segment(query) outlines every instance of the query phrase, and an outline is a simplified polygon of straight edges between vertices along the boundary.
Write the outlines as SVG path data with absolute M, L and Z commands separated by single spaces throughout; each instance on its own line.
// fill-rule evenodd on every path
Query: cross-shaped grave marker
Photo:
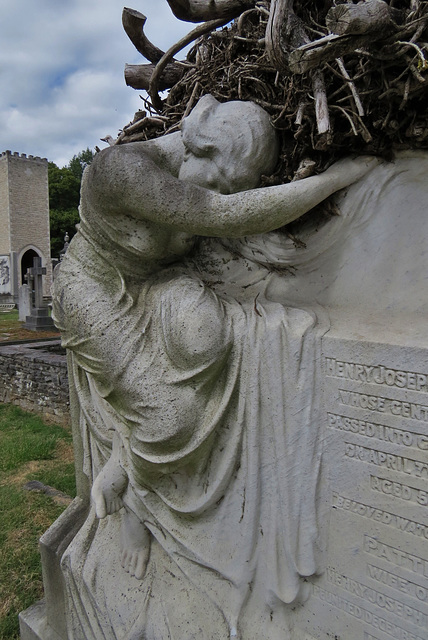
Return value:
M 34 284 L 34 308 L 40 308 L 44 307 L 43 298 L 43 285 L 42 276 L 46 274 L 46 267 L 42 267 L 41 258 L 36 256 L 33 260 L 33 267 L 30 267 L 27 271 L 28 276 L 33 280 Z
M 25 327 L 32 330 L 53 330 L 53 322 L 49 315 L 49 311 L 43 300 L 43 277 L 46 273 L 46 268 L 42 266 L 42 262 L 40 257 L 35 257 L 33 260 L 33 266 L 27 270 L 27 281 L 33 280 L 34 292 L 34 305 L 31 311 L 31 315 L 26 317 Z

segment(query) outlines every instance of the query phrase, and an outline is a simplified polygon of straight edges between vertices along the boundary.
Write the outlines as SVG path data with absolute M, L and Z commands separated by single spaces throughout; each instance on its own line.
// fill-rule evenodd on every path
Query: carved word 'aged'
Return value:
M 372 490 L 388 495 L 396 497 L 407 501 L 416 503 L 421 506 L 428 506 L 428 492 L 414 487 L 375 476 L 370 476 L 370 485 Z

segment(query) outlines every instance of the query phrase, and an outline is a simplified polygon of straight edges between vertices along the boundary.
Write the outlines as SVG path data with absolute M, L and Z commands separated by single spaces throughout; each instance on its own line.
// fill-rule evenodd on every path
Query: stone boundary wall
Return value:
M 0 402 L 9 403 L 20 406 L 24 410 L 39 414 L 45 419 L 66 426 L 70 426 L 69 399 L 69 392 L 66 357 L 60 350 L 60 340 L 42 342 L 0 345 Z

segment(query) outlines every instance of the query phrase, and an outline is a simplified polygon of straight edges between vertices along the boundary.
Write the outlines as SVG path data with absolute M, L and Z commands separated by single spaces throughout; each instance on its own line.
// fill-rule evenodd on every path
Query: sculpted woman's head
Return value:
M 224 194 L 242 191 L 257 187 L 262 174 L 268 174 L 272 172 L 276 164 L 278 156 L 278 142 L 268 114 L 259 106 L 251 102 L 235 101 L 220 103 L 211 95 L 205 95 L 199 101 L 188 117 L 184 119 L 181 126 L 182 138 L 185 148 L 183 163 L 179 175 L 180 179 L 189 181 Z

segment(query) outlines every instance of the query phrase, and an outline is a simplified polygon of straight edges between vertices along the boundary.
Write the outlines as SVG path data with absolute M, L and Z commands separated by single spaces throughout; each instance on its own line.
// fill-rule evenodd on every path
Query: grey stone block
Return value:
M 21 640 L 67 640 L 67 637 L 61 637 L 47 624 L 46 613 L 46 605 L 44 600 L 38 602 L 19 614 L 20 632 Z

